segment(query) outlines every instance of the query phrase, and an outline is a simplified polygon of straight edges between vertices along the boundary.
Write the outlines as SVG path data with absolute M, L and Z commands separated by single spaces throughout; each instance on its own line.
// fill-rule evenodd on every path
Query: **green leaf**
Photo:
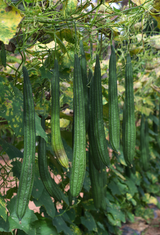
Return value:
M 106 230 L 104 231 L 103 229 L 99 228 L 98 229 L 98 234 L 101 235 L 109 235 L 109 234 Z
M 5 222 L 7 220 L 7 216 L 6 203 L 2 196 L 0 194 L 0 215 L 3 219 Z
M 64 148 L 66 153 L 69 160 L 70 161 L 72 161 L 73 155 L 72 149 L 67 143 L 64 139 L 62 139 Z
M 109 191 L 107 191 L 106 196 L 107 199 L 111 202 L 115 202 L 115 200 L 113 196 L 111 195 Z
M 71 224 L 70 226 L 72 231 L 74 232 L 74 235 L 82 235 L 82 233 L 79 227 L 74 224 Z
M 19 235 L 25 235 L 27 234 L 23 231 L 19 229 L 18 228 L 17 233 Z
M 112 203 L 111 207 L 107 207 L 107 209 L 105 215 L 109 213 L 110 215 L 111 213 L 115 221 L 119 221 L 118 220 L 123 222 L 124 224 L 126 222 L 125 218 L 125 214 L 121 211 L 121 208 L 113 204 Z
M 85 211 L 85 216 L 81 216 L 80 220 L 81 218 L 81 222 L 88 230 L 89 231 L 93 231 L 98 232 L 97 226 L 95 221 L 92 215 L 87 211 Z
M 44 79 L 48 79 L 51 80 L 52 74 L 49 70 L 47 70 L 45 66 L 41 66 L 39 69 L 41 74 L 41 79 L 40 80 L 42 83 Z
M 110 188 L 110 191 L 111 189 L 113 195 L 119 195 L 123 194 L 122 195 L 126 193 L 128 190 L 127 186 L 126 185 L 126 184 L 119 182 L 121 181 L 117 179 L 119 178 L 115 178 L 108 184 L 108 188 Z
M 42 194 L 44 187 L 44 186 L 41 180 L 39 173 L 38 165 L 36 163 L 35 172 L 34 179 L 34 183 L 32 191 L 32 196 L 36 199 L 38 200 Z
M 2 84 L 4 83 L 0 83 L 0 116 L 6 119 L 7 120 L 9 125 L 15 133 L 17 137 L 19 137 L 23 135 L 23 111 L 23 98 L 22 94 L 17 88 L 12 85 L 6 86 Z
M 9 156 L 10 160 L 18 157 L 19 158 L 23 158 L 23 153 L 18 149 L 12 145 L 1 139 L 0 140 L 0 144 L 2 148 L 7 154 Z
M 113 181 L 111 181 L 108 185 L 108 187 L 111 191 L 113 195 L 121 195 L 121 193 L 118 187 L 117 188 L 117 184 Z
M 74 235 L 73 231 L 69 228 L 64 220 L 61 216 L 59 216 L 55 217 L 52 221 L 53 225 L 57 228 L 58 233 L 62 232 L 63 230 L 64 234 L 69 235 Z
M 123 151 L 120 151 L 120 155 L 118 155 L 118 159 L 121 164 L 127 166 L 127 165 L 124 158 Z
M 134 196 L 134 194 L 138 192 L 137 188 L 135 184 L 132 179 L 128 178 L 127 179 L 126 184 L 127 184 L 129 189 L 132 196 Z
M 1 216 L 0 218 L 0 231 L 3 232 L 7 232 L 12 231 L 9 229 L 10 225 L 9 227 L 8 216 L 6 221 L 4 221 Z
M 71 149 L 72 147 L 72 133 L 68 131 L 61 131 L 61 135 L 63 139 L 63 143 L 68 145 Z M 69 158 L 72 159 L 72 158 L 73 157 Z M 65 143 L 64 142 L 65 140 Z M 67 149 L 67 146 L 66 147 Z
M 107 217 L 109 221 L 113 226 L 117 226 L 121 227 L 121 223 L 120 220 L 115 220 L 113 216 L 113 214 L 107 214 Z
M 33 225 L 35 229 L 36 227 L 36 235 L 58 235 L 56 228 L 53 226 L 52 221 L 46 218 L 41 218 L 43 219 L 34 222 Z
M 20 179 L 20 176 L 22 164 L 20 161 L 16 160 L 12 162 L 12 166 L 14 166 L 12 168 L 13 176 L 18 177 L 16 178 Z
M 83 207 L 87 210 L 91 210 L 96 211 L 96 208 L 95 208 L 93 199 L 88 199 L 90 200 L 84 201 L 82 203 Z
M 72 222 L 74 222 L 76 215 L 75 211 L 72 207 L 71 209 L 66 212 L 66 213 L 69 217 Z
M 69 105 L 69 109 L 73 110 L 73 88 L 72 87 L 68 87 L 66 91 L 63 92 L 63 104 L 68 104 Z M 73 120 L 73 117 L 70 117 L 70 120 Z
M 105 230 L 105 228 L 103 224 L 98 221 L 97 223 L 98 227 L 102 229 L 104 232 Z
M 126 197 L 129 202 L 130 200 L 134 207 L 135 206 L 137 205 L 137 202 L 133 199 L 131 194 L 127 193 L 126 196 Z
M 10 188 L 9 191 L 8 189 L 5 197 L 7 199 L 11 199 L 14 193 L 17 193 L 17 187 L 12 187 L 14 188 Z M 13 168 L 12 167 L 12 169 L 13 169 Z
M 133 223 L 134 223 L 134 214 L 133 214 L 130 212 L 126 210 L 126 213 L 129 220 Z
M 152 184 L 156 184 L 154 183 L 158 182 L 158 178 L 152 173 L 150 172 L 146 172 L 148 179 L 151 180 Z
M 43 129 L 41 125 L 41 119 L 35 112 L 35 120 L 36 132 L 36 136 L 40 136 L 45 139 L 46 142 L 48 142 L 48 138 L 46 133 Z
M 40 196 L 37 201 L 35 198 L 34 202 L 37 207 L 42 206 L 46 209 L 47 214 L 52 218 L 56 217 L 55 216 L 56 211 L 54 203 L 48 193 L 45 189 L 44 187 L 42 194 L 41 192 L 41 196 Z
M 23 136 L 23 97 L 22 92 L 11 84 L 8 87 L 3 85 L 3 83 L 0 83 L 0 116 L 6 119 L 7 120 L 9 125 L 15 133 L 17 137 Z M 36 136 L 40 136 L 46 140 L 46 143 L 48 140 L 47 135 L 41 126 L 41 120 L 35 112 L 36 135 Z
M 33 211 L 28 208 L 27 209 L 25 214 L 23 218 L 20 223 L 18 218 L 16 214 L 16 201 L 17 197 L 13 197 L 8 203 L 8 205 L 7 207 L 10 213 L 10 217 L 9 215 L 8 219 L 10 227 L 10 229 L 18 229 L 23 230 L 26 234 L 35 235 L 36 235 L 36 231 L 35 227 L 33 227 L 32 223 L 37 220 L 37 218 Z

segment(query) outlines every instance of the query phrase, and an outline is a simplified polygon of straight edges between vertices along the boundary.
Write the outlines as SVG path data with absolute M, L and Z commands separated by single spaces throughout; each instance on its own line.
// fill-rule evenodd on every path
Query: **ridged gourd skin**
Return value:
M 73 101 L 74 121 L 74 133 L 73 138 L 74 136 L 73 145 L 73 156 L 71 173 L 70 180 L 70 192 L 72 196 L 73 197 L 74 197 L 78 196 L 82 188 L 83 183 L 85 175 L 86 167 L 86 138 L 85 117 L 85 101 L 83 89 L 83 84 L 82 79 L 80 62 L 77 54 L 75 54 L 74 59 L 74 68 L 73 89 L 73 96 L 74 94 Z
M 149 152 L 149 136 L 148 127 L 148 123 L 147 118 L 145 121 L 145 116 L 143 113 L 141 118 L 140 135 L 140 153 L 141 151 L 140 157 L 140 161 L 142 164 L 142 169 L 143 167 L 144 171 L 148 171 L 149 169 L 149 157 L 150 159 Z
M 82 76 L 83 86 L 85 101 L 85 117 L 86 129 L 87 134 L 88 132 L 89 118 L 88 111 L 89 113 L 88 100 L 88 84 L 87 69 L 87 63 L 84 50 L 83 45 L 83 43 L 81 39 L 80 42 L 80 58 L 81 70 Z
M 89 128 L 88 132 L 89 136 L 89 141 L 90 151 L 92 152 L 91 157 L 92 155 L 92 161 L 96 169 L 99 170 L 101 169 L 101 166 L 102 162 L 99 156 L 99 153 L 97 147 L 97 139 L 95 137 L 94 126 L 95 108 L 95 100 L 93 99 L 96 99 L 94 91 L 93 80 L 92 82 L 93 76 L 92 72 L 93 71 L 89 70 L 89 75 L 88 75 L 90 83 L 89 94 Z
M 93 118 L 94 122 L 93 124 L 94 128 L 93 129 L 95 134 L 94 135 L 96 147 L 99 154 L 99 157 L 105 166 L 111 166 L 109 156 L 106 139 L 104 127 L 103 116 L 103 109 L 102 96 L 101 77 L 101 73 L 100 66 L 99 57 L 100 56 L 96 55 L 96 63 L 95 67 L 94 74 L 91 86 L 93 86 L 93 93 L 95 97 L 93 100 L 94 100 L 93 105 L 94 109 Z
M 93 163 L 92 159 L 93 159 L 92 155 L 92 151 L 89 147 L 89 173 L 91 181 L 91 185 L 92 193 L 94 204 L 96 208 L 97 209 L 101 209 L 99 208 L 105 209 L 105 205 L 106 205 L 105 201 L 106 191 L 106 167 L 101 161 L 101 166 L 99 171 L 96 169 Z
M 6 52 L 4 43 L 2 41 L 1 46 L 1 61 L 2 65 L 6 68 Z
M 18 191 L 17 196 L 16 213 L 20 221 L 21 221 L 26 211 L 31 195 L 34 181 L 35 167 L 35 139 L 36 135 L 35 126 L 35 115 L 34 104 L 31 85 L 26 67 L 22 68 L 24 80 L 23 93 L 23 108 L 24 112 L 23 112 L 24 134 L 24 149 L 23 160 L 20 178 Z
M 60 91 L 59 86 L 59 76 L 58 63 L 57 59 L 55 59 L 54 64 L 54 70 L 53 75 L 51 79 L 51 94 L 52 98 L 51 111 L 51 139 L 52 147 L 54 151 L 56 157 L 60 164 L 64 167 L 68 169 L 69 167 L 68 157 L 67 157 L 63 144 L 61 136 L 60 127 L 60 112 L 59 93 Z
M 52 179 L 50 174 L 48 170 L 48 167 L 46 155 L 46 142 L 44 138 L 40 137 L 39 136 L 38 154 L 38 164 L 40 176 L 43 184 L 45 188 L 49 195 L 55 199 L 56 201 L 60 201 L 62 200 L 66 202 L 68 205 L 68 199 L 64 194 L 59 187 L 55 182 L 54 179 Z M 41 120 L 41 123 L 42 127 L 44 130 L 45 132 L 45 117 L 43 116 Z
M 134 100 L 133 81 L 133 74 L 131 60 L 130 54 L 127 54 L 126 64 L 125 77 L 125 96 L 124 107 L 125 111 L 123 127 L 123 151 L 124 157 L 127 164 L 129 166 L 133 164 L 133 160 L 135 155 L 135 151 L 136 133 L 135 123 L 134 106 Z
M 111 54 L 109 64 L 109 87 L 108 91 L 109 103 L 109 140 L 111 145 L 114 150 L 118 152 L 119 147 L 120 143 L 120 120 L 119 115 L 118 98 L 117 83 L 116 64 L 116 56 L 115 51 L 113 45 L 111 45 Z

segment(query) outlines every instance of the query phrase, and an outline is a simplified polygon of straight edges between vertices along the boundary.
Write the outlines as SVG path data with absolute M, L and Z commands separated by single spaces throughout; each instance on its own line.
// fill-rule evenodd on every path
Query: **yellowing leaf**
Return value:
M 105 4 L 101 4 L 99 8 L 99 12 L 108 13 L 110 14 L 114 12 L 113 11 L 109 4 L 110 3 L 103 3 Z
M 153 7 L 158 11 L 160 11 L 160 1 L 158 0 L 154 0 Z
M 60 128 L 65 128 L 69 125 L 70 121 L 66 119 L 62 118 L 60 120 Z
M 154 86 L 156 85 L 151 85 L 152 89 L 157 92 L 160 93 L 160 87 Z
M 132 0 L 132 2 L 139 6 L 140 5 L 146 2 L 146 0 Z
M 65 2 L 64 0 L 62 12 L 65 18 L 68 14 L 69 15 L 73 14 L 76 10 L 77 6 L 77 0 L 66 0 Z
M 138 46 L 132 46 L 130 49 L 131 56 L 132 55 L 134 55 L 139 53 L 143 51 L 145 49 L 141 46 L 137 47 Z
M 154 19 L 155 17 L 156 22 L 157 20 L 158 25 L 157 25 L 159 29 L 160 27 L 160 1 L 158 0 L 154 0 L 153 4 L 153 8 L 151 9 L 151 13 L 149 14 L 151 14 Z
M 158 49 L 160 49 L 160 35 L 155 35 L 151 37 L 150 36 L 150 41 L 149 42 L 151 47 Z
M 118 85 L 118 91 L 121 93 L 123 93 L 125 90 L 124 86 L 123 86 L 119 84 Z
M 151 197 L 149 193 L 145 193 L 145 195 L 143 197 L 143 201 L 147 202 L 148 204 L 152 204 L 157 205 L 158 203 L 158 202 L 157 198 L 156 198 L 152 196 Z
M 20 11 L 15 7 L 7 5 L 3 0 L 0 0 L 0 10 L 1 8 L 0 15 L 0 40 L 4 42 L 6 44 L 8 44 L 10 39 L 15 35 L 17 27 L 21 20 L 22 20 L 23 16 Z

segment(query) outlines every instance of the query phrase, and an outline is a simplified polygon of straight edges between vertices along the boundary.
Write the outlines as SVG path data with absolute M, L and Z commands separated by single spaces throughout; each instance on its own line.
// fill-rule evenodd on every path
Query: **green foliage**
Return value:
M 0 13 L 4 21 L 4 15 L 12 19 L 6 27 L 1 24 L 1 39 L 5 44 L 9 38 L 14 45 L 14 49 L 5 45 L 7 58 L 6 71 L 1 65 L 0 88 L 0 145 L 2 149 L 0 153 L 5 165 L 0 164 L 2 186 L 10 189 L 0 194 L 0 231 L 15 235 L 15 229 L 20 235 L 27 234 L 101 234 L 107 235 L 114 234 L 121 235 L 120 226 L 128 220 L 134 223 L 134 215 L 143 217 L 147 220 L 153 217 L 152 211 L 146 207 L 150 203 L 160 207 L 156 196 L 160 196 L 160 191 L 158 184 L 160 177 L 160 166 L 159 141 L 160 131 L 159 86 L 160 82 L 158 65 L 159 51 L 157 50 L 159 46 L 157 34 L 158 30 L 156 22 L 152 17 L 148 17 L 148 9 L 152 9 L 152 0 L 140 7 L 131 5 L 119 10 L 111 7 L 108 3 L 95 5 L 91 2 L 80 3 L 77 7 L 77 1 L 71 0 L 62 3 L 50 1 L 8 1 L 11 7 Z M 105 144 L 110 150 L 110 163 L 116 170 L 107 169 L 105 182 L 104 207 L 97 210 L 94 203 L 91 188 L 91 182 L 89 174 L 89 161 L 86 162 L 86 170 L 81 192 L 73 202 L 68 187 L 70 180 L 70 173 L 58 163 L 51 145 L 51 137 L 50 133 L 51 127 L 51 92 L 50 85 L 53 74 L 55 55 L 58 61 L 60 82 L 60 118 L 67 120 L 69 124 L 60 129 L 65 150 L 71 165 L 73 157 L 72 147 L 73 103 L 73 71 L 75 50 L 81 59 L 85 54 L 87 65 L 87 71 L 93 71 L 95 66 L 95 55 L 99 54 L 102 78 L 100 87 L 102 91 L 103 115 L 102 120 L 105 130 L 105 137 L 108 138 L 109 122 L 109 104 L 108 81 L 108 71 L 109 67 L 108 60 L 104 59 L 108 54 L 108 47 L 111 43 L 110 38 L 114 44 L 117 64 L 117 82 L 120 123 L 122 124 L 122 117 L 125 87 L 124 82 L 126 52 L 130 51 L 133 70 L 133 86 L 135 110 L 134 112 L 136 125 L 136 148 L 133 166 L 127 168 L 122 149 L 122 140 L 119 148 L 120 154 L 115 152 L 106 140 Z M 69 206 L 63 200 L 59 203 L 48 194 L 41 180 L 36 155 L 35 162 L 36 167 L 33 187 L 30 199 L 38 208 L 37 213 L 27 207 L 26 213 L 20 224 L 15 211 L 17 185 L 22 167 L 24 143 L 23 128 L 23 81 L 21 67 L 22 63 L 26 65 L 31 83 L 34 96 L 34 100 L 36 135 L 46 141 L 46 160 L 49 174 L 57 180 L 58 186 L 70 202 Z M 140 127 L 139 123 L 141 114 L 145 114 L 148 122 L 149 138 L 147 149 L 150 154 L 149 171 L 144 171 L 139 160 L 141 156 L 140 151 Z M 46 133 L 41 126 L 41 116 L 46 116 Z M 84 88 L 90 89 L 92 82 L 90 74 Z M 22 11 L 25 16 L 19 25 L 17 33 L 14 37 L 16 27 L 20 21 Z M 12 177 L 16 185 L 8 186 L 11 181 L 7 176 Z M 92 110 L 92 116 L 99 115 L 99 111 Z M 86 78 L 85 63 L 81 63 Z M 9 164 L 4 157 L 4 153 L 9 156 Z M 13 19 L 14 12 L 17 12 L 17 17 Z M 123 28 L 121 35 L 119 27 Z M 4 8 L 6 4 L 0 2 Z M 73 25 L 76 24 L 76 33 Z M 15 51 L 12 55 L 10 50 Z M 88 148 L 88 135 L 87 140 L 87 150 Z

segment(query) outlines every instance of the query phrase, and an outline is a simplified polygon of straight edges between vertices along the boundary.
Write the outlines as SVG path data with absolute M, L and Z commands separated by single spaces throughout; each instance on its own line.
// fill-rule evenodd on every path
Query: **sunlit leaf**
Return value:
M 20 10 L 15 7 L 7 5 L 4 0 L 0 0 L 0 10 L 1 8 L 0 15 L 0 40 L 4 42 L 6 44 L 8 44 L 10 39 L 15 35 L 18 25 L 22 19 L 23 17 L 23 15 Z
M 62 12 L 65 18 L 66 17 L 69 15 L 73 14 L 76 10 L 77 4 L 77 0 L 65 0 L 63 3 L 63 7 Z
M 146 2 L 148 0 L 131 0 L 132 2 L 139 6 L 140 5 Z

